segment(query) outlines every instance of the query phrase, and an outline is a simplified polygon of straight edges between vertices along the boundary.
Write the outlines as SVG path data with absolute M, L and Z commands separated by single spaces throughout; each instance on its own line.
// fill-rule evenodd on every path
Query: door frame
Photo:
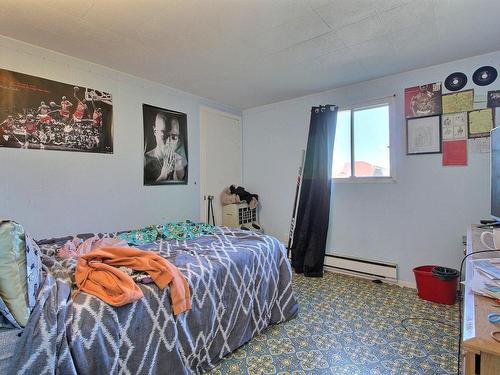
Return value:
M 204 194 L 206 181 L 206 159 L 203 157 L 205 153 L 204 144 L 204 132 L 203 127 L 204 113 L 208 112 L 238 121 L 240 126 L 240 142 L 241 148 L 240 152 L 241 160 L 240 169 L 241 173 L 240 180 L 243 181 L 243 135 L 242 116 L 216 109 L 208 106 L 202 105 L 200 108 L 199 116 L 200 144 L 199 162 L 200 168 L 200 207 L 200 221 L 205 221 L 207 211 L 206 202 L 204 198 Z

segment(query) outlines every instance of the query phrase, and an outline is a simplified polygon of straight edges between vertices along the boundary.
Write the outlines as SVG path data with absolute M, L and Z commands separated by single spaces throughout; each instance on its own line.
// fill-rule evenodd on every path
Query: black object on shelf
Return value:
M 493 229 L 499 227 L 500 227 L 500 222 L 496 221 L 494 221 L 489 223 L 485 223 L 483 224 L 478 226 L 478 228 L 483 229 Z
M 497 221 L 493 219 L 484 219 L 480 220 L 480 223 L 484 225 L 490 225 L 496 223 Z

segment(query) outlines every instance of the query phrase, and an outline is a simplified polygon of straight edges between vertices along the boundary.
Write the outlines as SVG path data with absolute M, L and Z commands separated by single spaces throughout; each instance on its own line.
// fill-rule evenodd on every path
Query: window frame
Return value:
M 396 176 L 395 143 L 394 136 L 396 132 L 394 128 L 395 124 L 395 116 L 394 112 L 395 104 L 395 96 L 391 96 L 385 98 L 364 102 L 361 104 L 354 104 L 340 107 L 338 111 L 350 111 L 350 136 L 351 176 L 346 178 L 334 178 L 332 172 L 332 179 L 334 183 L 396 183 Z M 355 166 L 354 154 L 355 150 L 354 145 L 354 112 L 361 110 L 379 107 L 384 105 L 388 105 L 389 115 L 389 159 L 390 165 L 389 172 L 390 176 L 382 176 L 378 177 L 374 176 L 357 177 L 353 175 Z M 332 170 L 333 166 L 334 161 L 332 161 Z

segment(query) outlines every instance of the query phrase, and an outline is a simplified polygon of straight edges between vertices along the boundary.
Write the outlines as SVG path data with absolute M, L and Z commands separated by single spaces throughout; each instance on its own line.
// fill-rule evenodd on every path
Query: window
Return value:
M 332 175 L 334 179 L 353 180 L 372 179 L 391 178 L 390 133 L 390 103 L 382 103 L 374 105 L 342 110 L 338 112 L 336 132 L 334 146 Z

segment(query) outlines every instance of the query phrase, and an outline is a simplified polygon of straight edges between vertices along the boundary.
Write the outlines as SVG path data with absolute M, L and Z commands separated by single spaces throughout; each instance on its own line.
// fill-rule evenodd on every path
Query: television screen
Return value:
M 491 131 L 491 174 L 491 216 L 500 222 L 500 126 Z

